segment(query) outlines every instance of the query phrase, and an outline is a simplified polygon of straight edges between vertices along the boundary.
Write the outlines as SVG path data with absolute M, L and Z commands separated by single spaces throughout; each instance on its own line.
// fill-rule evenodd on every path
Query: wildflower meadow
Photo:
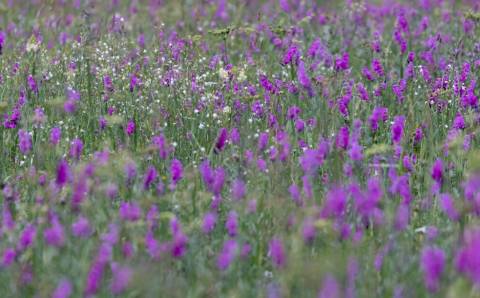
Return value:
M 0 0 L 0 297 L 316 297 L 320 298 L 393 297 L 480 297 L 480 0 L 39 0 Z

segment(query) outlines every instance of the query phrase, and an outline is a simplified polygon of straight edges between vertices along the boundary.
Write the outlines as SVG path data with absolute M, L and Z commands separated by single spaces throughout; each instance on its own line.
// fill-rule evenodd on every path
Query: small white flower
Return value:
M 220 68 L 218 72 L 220 78 L 224 80 L 227 80 L 228 78 L 228 73 L 224 68 Z
M 239 72 L 238 79 L 240 82 L 244 82 L 247 78 L 243 69 Z

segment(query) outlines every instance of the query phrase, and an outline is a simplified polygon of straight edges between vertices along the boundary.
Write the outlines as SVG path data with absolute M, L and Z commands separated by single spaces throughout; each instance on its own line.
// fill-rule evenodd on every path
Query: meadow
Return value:
M 479 109 L 480 41 L 480 2 L 473 0 L 347 0 L 343 1 L 285 0 L 26 0 L 3 0 L 0 7 L 0 297 L 317 297 L 321 298 L 388 297 L 480 297 L 480 113 Z

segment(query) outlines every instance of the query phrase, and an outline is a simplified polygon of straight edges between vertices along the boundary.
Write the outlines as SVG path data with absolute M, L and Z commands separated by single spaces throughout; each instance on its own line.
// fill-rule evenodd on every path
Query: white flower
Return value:
M 219 77 L 224 80 L 227 80 L 228 78 L 228 73 L 224 68 L 220 68 L 218 72 L 219 73 Z
M 26 47 L 26 51 L 29 52 L 35 52 L 39 49 L 39 45 L 40 46 L 35 37 L 35 36 L 32 35 L 32 36 L 27 43 Z
M 247 78 L 243 69 L 239 72 L 238 79 L 241 83 L 242 82 L 246 80 Z

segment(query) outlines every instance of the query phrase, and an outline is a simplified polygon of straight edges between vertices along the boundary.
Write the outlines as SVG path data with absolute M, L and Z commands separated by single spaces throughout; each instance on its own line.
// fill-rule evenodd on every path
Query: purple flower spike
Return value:
M 73 289 L 72 285 L 70 281 L 66 279 L 62 279 L 55 290 L 52 294 L 52 298 L 67 298 L 71 296 Z
M 444 270 L 445 264 L 445 253 L 441 249 L 434 247 L 426 247 L 422 250 L 421 257 L 421 267 L 424 274 L 424 279 L 426 287 L 430 292 L 434 292 L 438 290 L 440 285 L 440 278 Z
M 230 211 L 228 214 L 227 219 L 225 224 L 225 228 L 227 229 L 228 234 L 230 237 L 234 237 L 237 235 L 238 231 L 237 232 L 238 226 L 238 216 L 236 212 L 234 211 Z
M 269 243 L 269 248 L 268 252 L 274 266 L 278 268 L 284 267 L 286 264 L 286 257 L 284 249 L 282 242 L 279 238 L 273 238 Z

